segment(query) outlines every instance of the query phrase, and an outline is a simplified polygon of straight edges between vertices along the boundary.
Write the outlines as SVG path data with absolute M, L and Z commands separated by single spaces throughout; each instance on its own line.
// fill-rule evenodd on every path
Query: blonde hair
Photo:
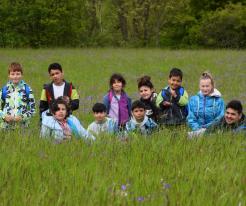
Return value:
M 201 80 L 205 80 L 210 79 L 211 83 L 213 88 L 215 88 L 215 84 L 214 80 L 212 76 L 208 71 L 204 71 L 201 76 L 200 79 Z

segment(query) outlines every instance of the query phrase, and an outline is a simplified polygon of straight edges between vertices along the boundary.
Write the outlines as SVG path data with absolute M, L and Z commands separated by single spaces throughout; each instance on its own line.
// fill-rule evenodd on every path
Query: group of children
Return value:
M 78 93 L 72 84 L 64 80 L 63 70 L 59 63 L 54 63 L 48 66 L 48 71 L 52 82 L 44 85 L 41 95 L 39 108 L 40 112 L 41 130 L 40 137 L 52 137 L 59 141 L 69 140 L 72 136 L 80 138 L 95 140 L 98 135 L 104 133 L 115 134 L 121 137 L 125 137 L 132 132 L 147 135 L 161 126 L 171 127 L 188 124 L 192 131 L 188 133 L 190 137 L 198 136 L 206 132 L 213 131 L 217 128 L 221 130 L 245 131 L 246 125 L 246 121 L 242 109 L 242 105 L 240 101 L 234 100 L 228 103 L 225 114 L 224 102 L 219 91 L 215 87 L 214 79 L 207 71 L 201 75 L 199 84 L 200 90 L 197 95 L 193 96 L 189 99 L 187 91 L 182 86 L 183 72 L 177 68 L 173 68 L 170 72 L 168 79 L 168 85 L 157 94 L 149 76 L 143 76 L 138 81 L 138 88 L 140 99 L 132 103 L 131 100 L 124 90 L 126 83 L 124 77 L 120 74 L 114 74 L 110 77 L 109 84 L 110 89 L 104 97 L 102 103 L 95 103 L 92 108 L 95 121 L 89 125 L 87 130 L 82 126 L 80 122 L 71 112 L 79 108 L 79 97 Z M 0 127 L 5 129 L 10 128 L 15 128 L 20 126 L 27 127 L 30 119 L 35 114 L 35 101 L 32 90 L 22 79 L 23 69 L 19 63 L 11 63 L 8 70 L 8 74 L 9 80 L 6 85 L 2 87 L 0 102 L 1 106 L 0 113 Z

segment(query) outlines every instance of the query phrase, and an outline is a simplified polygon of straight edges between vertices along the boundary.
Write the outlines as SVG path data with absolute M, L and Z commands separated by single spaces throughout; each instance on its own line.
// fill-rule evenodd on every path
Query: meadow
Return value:
M 6 84 L 7 78 L 7 68 L 11 61 L 19 61 L 24 66 L 24 79 L 33 88 L 37 103 L 37 114 L 32 120 L 30 130 L 26 131 L 18 130 L 0 133 L 0 205 L 168 205 L 231 205 L 242 206 L 246 205 L 246 136 L 227 134 L 215 134 L 208 137 L 191 140 L 187 139 L 188 128 L 184 128 L 173 130 L 164 129 L 147 138 L 139 136 L 130 137 L 127 142 L 123 142 L 114 137 L 108 136 L 101 136 L 92 144 L 77 140 L 58 145 L 48 140 L 39 139 L 39 124 L 38 105 L 40 94 L 43 84 L 49 82 L 47 68 L 50 63 L 59 62 L 63 67 L 66 79 L 73 82 L 80 95 L 80 109 L 74 113 L 86 128 L 93 119 L 91 109 L 95 102 L 100 101 L 109 88 L 108 82 L 111 74 L 115 72 L 120 72 L 125 76 L 127 83 L 125 90 L 133 100 L 138 99 L 137 80 L 141 75 L 150 75 L 157 92 L 167 84 L 169 70 L 173 67 L 181 68 L 184 73 L 183 85 L 187 90 L 190 96 L 198 93 L 198 83 L 200 75 L 204 70 L 209 70 L 215 78 L 216 87 L 222 94 L 225 102 L 234 99 L 241 99 L 246 112 L 246 50 L 172 50 L 148 49 L 112 49 L 39 49 L 35 50 L 27 49 L 0 49 L 0 85 Z

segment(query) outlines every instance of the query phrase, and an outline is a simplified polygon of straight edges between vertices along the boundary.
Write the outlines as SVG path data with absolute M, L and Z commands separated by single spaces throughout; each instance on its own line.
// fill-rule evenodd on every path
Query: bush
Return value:
M 191 28 L 189 33 L 189 37 L 191 44 L 195 44 L 202 45 L 207 47 L 228 48 L 246 48 L 246 6 L 239 4 L 229 4 L 223 9 L 219 9 L 213 12 L 209 12 L 204 14 L 200 23 L 195 25 Z

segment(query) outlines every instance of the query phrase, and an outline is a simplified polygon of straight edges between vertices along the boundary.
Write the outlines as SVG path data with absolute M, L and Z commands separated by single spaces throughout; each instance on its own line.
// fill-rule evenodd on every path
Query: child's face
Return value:
M 121 92 L 123 88 L 123 86 L 122 82 L 118 80 L 114 80 L 113 85 L 112 83 L 112 88 L 114 92 Z
M 142 99 L 149 99 L 151 96 L 153 92 L 153 89 L 150 88 L 146 86 L 143 86 L 139 88 L 139 93 Z
M 212 94 L 213 88 L 213 87 L 211 83 L 211 80 L 209 79 L 201 79 L 200 82 L 200 86 L 199 84 L 200 90 L 205 96 L 210 94 L 211 92 Z
M 55 112 L 54 117 L 59 121 L 63 121 L 66 117 L 67 112 L 66 107 L 64 104 L 58 104 L 58 109 L 59 107 L 58 111 Z
M 168 81 L 169 85 L 171 89 L 175 90 L 181 86 L 182 82 L 182 80 L 180 76 L 173 76 L 169 78 Z
M 139 122 L 143 121 L 145 114 L 145 109 L 143 108 L 134 108 L 132 112 L 132 114 L 136 120 L 138 122 Z
M 51 79 L 55 85 L 61 85 L 63 82 L 64 76 L 63 72 L 59 71 L 61 70 L 55 69 L 53 70 L 52 68 L 50 71 L 50 75 L 49 73 Z
M 17 84 L 21 81 L 22 77 L 22 73 L 19 71 L 10 71 L 9 73 L 9 77 L 8 75 L 10 81 L 11 81 L 15 84 Z
M 230 124 L 228 125 L 233 124 L 239 122 L 242 116 L 242 114 L 239 114 L 238 111 L 231 108 L 227 108 L 225 113 L 225 117 L 224 115 L 227 124 Z
M 93 115 L 94 113 L 94 117 L 97 122 L 103 122 L 105 120 L 106 116 L 106 112 L 94 112 Z

